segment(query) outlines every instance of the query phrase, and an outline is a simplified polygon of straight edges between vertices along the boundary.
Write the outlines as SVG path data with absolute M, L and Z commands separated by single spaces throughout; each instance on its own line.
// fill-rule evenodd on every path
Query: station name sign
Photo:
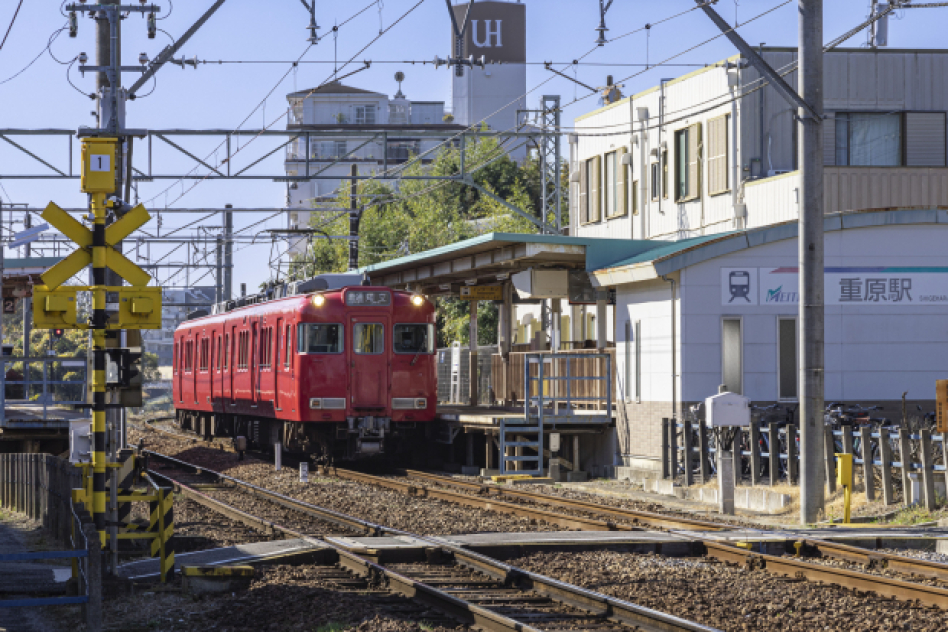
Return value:
M 503 300 L 503 288 L 499 285 L 491 286 L 462 286 L 460 289 L 460 298 L 463 300 L 483 300 L 498 301 Z
M 345 299 L 347 306 L 374 306 L 382 307 L 391 305 L 391 293 L 386 291 L 364 290 L 350 290 L 346 292 Z
M 825 305 L 885 306 L 948 305 L 948 269 L 939 267 L 912 267 L 908 268 L 890 267 L 826 267 L 824 274 Z M 746 306 L 795 305 L 799 303 L 799 277 L 797 267 L 776 268 L 721 268 L 721 294 L 722 306 Z

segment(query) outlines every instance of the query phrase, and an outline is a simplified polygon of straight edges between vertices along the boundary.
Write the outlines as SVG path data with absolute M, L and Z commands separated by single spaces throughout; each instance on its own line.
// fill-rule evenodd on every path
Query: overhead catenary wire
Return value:
M 374 38 L 341 67 L 346 67 L 355 57 L 359 55 L 421 5 L 426 0 L 418 0 L 418 2 Z M 240 124 L 236 129 L 240 129 L 283 82 L 295 67 L 295 63 L 289 67 L 287 71 L 253 110 Z M 336 33 L 339 27 L 343 26 L 363 13 L 370 8 L 375 5 L 375 0 L 332 29 L 331 33 Z M 195 183 L 171 202 L 173 204 L 179 200 L 196 187 L 207 179 L 208 173 L 205 177 Z M 227 160 L 232 160 L 234 156 L 252 143 L 261 135 L 259 133 L 229 156 Z M 310 43 L 299 57 L 296 63 L 303 58 L 308 51 L 319 41 L 330 33 L 326 33 L 315 41 Z M 148 200 L 149 203 L 175 186 L 179 182 L 175 182 L 164 190 Z M 287 112 L 285 109 L 284 113 L 275 119 L 267 126 L 261 132 L 267 129 L 286 116 Z M 206 156 L 205 161 L 208 159 L 226 143 L 226 138 L 211 153 Z M 328 78 L 324 83 L 310 91 L 310 95 L 321 86 L 330 81 Z M 216 166 L 221 166 L 221 162 Z M 195 167 L 192 172 L 198 168 Z
M 16 21 L 19 12 L 23 4 L 23 0 L 19 0 L 19 2 L 9 25 L 2 41 L 0 41 L 0 50 L 2 50 L 13 27 Z

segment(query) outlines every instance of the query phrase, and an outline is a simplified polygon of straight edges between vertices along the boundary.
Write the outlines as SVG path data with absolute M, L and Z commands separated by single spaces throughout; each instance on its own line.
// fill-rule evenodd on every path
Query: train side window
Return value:
M 229 364 L 230 338 L 230 334 L 224 334 L 224 351 L 223 366 L 223 370 L 227 371 Z
M 393 350 L 397 354 L 435 353 L 435 347 L 434 326 L 430 324 L 395 324 L 394 329 Z
M 221 368 L 221 337 L 215 335 L 216 345 L 215 367 L 218 372 Z
M 200 341 L 199 370 L 202 372 L 207 372 L 209 367 L 209 340 L 205 338 Z
M 384 329 L 382 324 L 376 323 L 359 323 L 353 325 L 353 349 L 356 354 L 380 354 L 384 352 Z
M 263 328 L 261 332 L 261 336 L 259 353 L 260 367 L 270 367 L 271 328 Z
M 306 323 L 298 325 L 298 347 L 300 353 L 329 354 L 335 354 L 343 352 L 343 328 L 341 324 Z
M 291 347 L 292 349 L 291 341 L 291 337 L 292 329 L 290 325 L 287 325 L 285 329 L 285 336 L 284 340 L 285 350 L 284 357 L 284 367 L 290 367 Z

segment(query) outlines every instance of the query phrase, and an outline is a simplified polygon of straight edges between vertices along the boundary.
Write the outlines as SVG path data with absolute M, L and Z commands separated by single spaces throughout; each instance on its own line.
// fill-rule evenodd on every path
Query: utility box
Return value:
M 112 193 L 115 189 L 115 147 L 118 139 L 112 138 L 85 138 L 82 143 L 81 159 L 81 190 L 86 193 Z
M 567 298 L 569 287 L 568 270 L 541 270 L 532 268 L 523 272 L 512 275 L 511 280 L 521 299 Z
M 70 420 L 69 425 L 70 454 L 69 461 L 74 464 L 92 462 L 92 419 L 81 419 L 79 420 Z
M 750 427 L 751 415 L 750 402 L 749 398 L 730 392 L 723 392 L 705 399 L 707 426 L 714 427 Z
M 941 433 L 948 432 L 948 380 L 936 380 L 936 409 L 937 431 Z

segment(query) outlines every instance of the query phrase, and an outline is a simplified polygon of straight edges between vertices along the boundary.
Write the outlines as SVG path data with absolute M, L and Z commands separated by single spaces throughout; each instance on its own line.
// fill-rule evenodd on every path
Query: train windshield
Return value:
M 320 353 L 327 354 L 343 352 L 343 326 L 339 324 L 316 324 L 308 323 L 299 325 L 298 341 L 300 353 Z
M 358 354 L 379 354 L 384 352 L 384 329 L 382 324 L 372 323 L 353 324 L 353 350 Z
M 435 347 L 434 325 L 428 324 L 397 324 L 394 328 L 394 337 L 393 344 L 395 353 L 407 354 L 424 353 L 434 353 Z

